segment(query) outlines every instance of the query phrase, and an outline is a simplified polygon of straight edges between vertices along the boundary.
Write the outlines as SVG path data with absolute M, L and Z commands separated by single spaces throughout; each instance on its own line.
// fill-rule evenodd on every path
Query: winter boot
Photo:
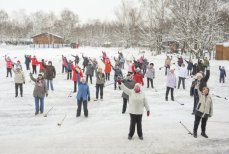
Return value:
M 196 138 L 197 138 L 197 132 L 193 132 L 193 137 Z
M 16 92 L 15 97 L 18 97 L 18 94 Z
M 165 100 L 168 101 L 168 97 L 165 97 Z
M 39 112 L 35 112 L 35 115 L 39 114 L 37 113 Z
M 94 101 L 98 101 L 97 97 Z
M 171 100 L 174 101 L 174 97 L 172 97 Z
M 43 114 L 43 111 L 40 111 L 40 114 Z
M 133 138 L 130 136 L 128 136 L 128 139 L 131 140 Z
M 21 92 L 21 97 L 23 97 L 23 94 Z
M 139 137 L 140 140 L 144 140 L 143 139 L 142 135 L 141 137 Z
M 103 98 L 100 98 L 101 101 L 103 101 Z
M 208 138 L 208 136 L 204 133 L 206 132 L 201 132 L 201 135 L 206 138 Z

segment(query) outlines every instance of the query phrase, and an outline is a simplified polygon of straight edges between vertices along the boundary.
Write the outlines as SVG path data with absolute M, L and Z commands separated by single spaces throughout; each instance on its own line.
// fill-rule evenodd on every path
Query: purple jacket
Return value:
M 176 75 L 171 73 L 169 69 L 167 67 L 167 81 L 166 86 L 171 88 L 175 88 L 176 86 Z

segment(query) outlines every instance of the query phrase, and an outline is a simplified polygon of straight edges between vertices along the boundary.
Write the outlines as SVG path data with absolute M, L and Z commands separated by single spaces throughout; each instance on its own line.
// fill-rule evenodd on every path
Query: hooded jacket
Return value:
M 76 97 L 79 101 L 82 96 L 83 100 L 83 101 L 87 101 L 88 99 L 89 96 L 90 98 L 90 92 L 88 84 L 87 85 L 85 81 L 85 84 L 81 83 L 80 80 L 79 74 L 77 74 L 77 78 L 78 88 L 78 92 Z
M 93 73 L 93 66 L 90 64 L 86 66 L 86 73 L 84 74 L 88 75 L 92 75 Z
M 14 66 L 12 69 L 15 74 L 14 81 L 16 83 L 20 83 L 20 84 L 25 82 L 25 78 L 24 73 L 20 70 L 18 71 L 14 69 Z
M 189 61 L 185 60 L 188 65 L 187 68 L 188 70 L 192 70 L 192 68 L 193 64 Z
M 82 58 L 84 59 L 83 62 L 83 66 L 88 66 L 89 59 L 87 58 L 89 57 L 84 57 L 82 53 Z
M 149 106 L 145 95 L 143 91 L 142 90 L 138 93 L 135 92 L 134 89 L 129 89 L 123 84 L 120 85 L 121 88 L 124 92 L 125 93 L 129 96 L 129 104 L 128 111 L 130 114 L 141 115 L 142 115 L 144 111 L 144 107 L 146 110 L 146 111 L 150 111 L 150 107 Z
M 73 81 L 77 81 L 77 79 L 75 69 L 78 68 L 80 72 L 79 71 L 80 80 L 83 76 L 82 69 L 78 66 L 74 67 L 72 63 L 71 65 L 71 68 L 73 72 L 73 76 L 72 79 Z
M 148 66 L 148 69 L 146 73 L 146 77 L 151 79 L 155 78 L 155 69 L 152 67 Z
M 42 63 L 42 66 L 46 69 L 44 78 L 48 80 L 53 80 L 53 77 L 54 79 L 56 75 L 56 71 L 54 66 L 50 65 L 44 65 L 44 63 Z
M 43 77 L 41 81 L 42 85 L 40 88 L 39 83 L 39 79 L 38 78 L 36 79 L 32 76 L 30 76 L 31 80 L 35 82 L 35 88 L 34 86 L 33 96 L 37 98 L 44 98 L 46 93 L 47 95 L 48 93 L 46 83 Z

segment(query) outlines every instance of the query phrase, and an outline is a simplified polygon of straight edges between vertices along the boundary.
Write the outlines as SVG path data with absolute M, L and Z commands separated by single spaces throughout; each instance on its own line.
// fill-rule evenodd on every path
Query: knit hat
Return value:
M 40 72 L 38 76 L 42 76 L 43 78 L 44 75 L 42 71 L 41 74 Z
M 19 59 L 17 62 L 21 63 L 20 62 Z
M 203 78 L 203 75 L 201 73 L 197 73 L 196 76 L 196 78 L 200 77 Z
M 52 65 L 52 61 L 49 61 L 48 64 L 51 63 Z

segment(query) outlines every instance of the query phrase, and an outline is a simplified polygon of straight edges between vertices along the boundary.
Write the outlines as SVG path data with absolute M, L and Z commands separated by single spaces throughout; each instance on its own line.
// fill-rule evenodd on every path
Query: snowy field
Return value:
M 194 116 L 191 114 L 193 106 L 193 99 L 189 95 L 189 90 L 192 79 L 186 79 L 186 90 L 180 89 L 175 89 L 174 94 L 175 99 L 184 104 L 184 106 L 172 101 L 165 101 L 165 91 L 166 77 L 164 74 L 164 67 L 160 72 L 158 68 L 164 65 L 165 55 L 153 56 L 149 53 L 144 54 L 148 60 L 154 63 L 156 70 L 156 76 L 154 82 L 157 92 L 153 89 L 146 89 L 146 78 L 144 79 L 145 85 L 143 88 L 146 94 L 151 110 L 151 114 L 148 118 L 145 111 L 142 122 L 144 141 L 139 140 L 136 131 L 131 142 L 127 138 L 129 130 L 130 118 L 128 113 L 122 114 L 122 90 L 115 90 L 113 85 L 109 86 L 104 89 L 104 101 L 92 101 L 88 103 L 89 117 L 85 118 L 81 112 L 81 117 L 76 118 L 76 114 L 77 102 L 74 93 L 71 98 L 67 96 L 73 89 L 73 81 L 65 80 L 67 75 L 61 75 L 61 56 L 56 55 L 67 55 L 68 60 L 75 60 L 69 54 L 84 53 L 90 57 L 99 60 L 99 65 L 104 68 L 104 64 L 100 61 L 101 51 L 106 51 L 108 56 L 112 59 L 114 65 L 113 56 L 118 56 L 117 52 L 119 48 L 81 48 L 77 50 L 69 49 L 41 49 L 34 50 L 27 47 L 8 47 L 6 48 L 0 48 L 0 73 L 1 71 L 0 81 L 0 154 L 7 154 L 15 153 L 30 154 L 34 153 L 41 154 L 109 154 L 133 154 L 176 153 L 217 154 L 229 154 L 229 137 L 228 133 L 229 127 L 229 102 L 228 100 L 212 96 L 214 107 L 213 117 L 209 118 L 206 129 L 206 133 L 210 139 L 205 139 L 200 135 L 201 130 L 199 126 L 197 139 L 193 138 L 184 128 L 180 123 L 180 120 L 192 133 L 194 121 Z M 46 113 L 52 106 L 53 109 L 46 118 L 41 115 L 34 116 L 35 110 L 34 99 L 32 95 L 34 86 L 29 77 L 29 71 L 24 71 L 26 78 L 26 84 L 23 85 L 24 91 L 24 97 L 15 98 L 14 78 L 6 78 L 6 73 L 5 62 L 3 56 L 8 53 L 11 58 L 17 57 L 14 61 L 20 60 L 24 64 L 24 54 L 36 55 L 38 59 L 52 60 L 58 74 L 54 80 L 54 87 L 55 91 L 49 91 L 49 96 L 45 99 L 44 108 Z M 211 73 L 208 85 L 210 88 L 210 94 L 218 95 L 229 99 L 229 77 L 226 78 L 226 83 L 219 83 L 219 65 L 224 65 L 229 71 L 229 61 L 215 61 L 210 61 L 211 69 Z M 129 60 L 133 54 L 137 58 L 139 57 L 138 50 L 129 49 L 127 50 L 121 50 Z M 92 100 L 95 95 L 95 78 L 93 78 L 93 84 L 89 84 Z M 61 127 L 57 127 L 66 113 L 67 117 Z M 113 70 L 111 73 L 111 81 L 105 82 L 108 84 L 113 82 Z M 123 73 L 127 74 L 127 64 Z M 178 75 L 178 69 L 174 72 Z M 175 56 L 173 62 L 177 61 Z M 25 70 L 25 63 L 22 68 Z M 82 67 L 82 57 L 80 63 Z

